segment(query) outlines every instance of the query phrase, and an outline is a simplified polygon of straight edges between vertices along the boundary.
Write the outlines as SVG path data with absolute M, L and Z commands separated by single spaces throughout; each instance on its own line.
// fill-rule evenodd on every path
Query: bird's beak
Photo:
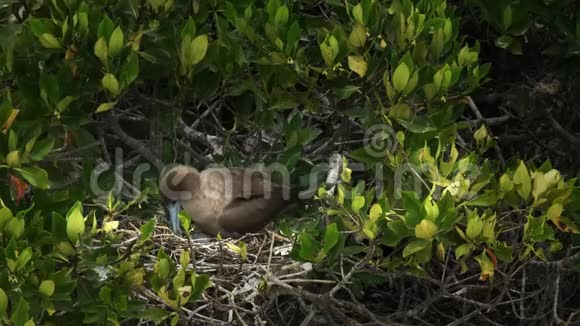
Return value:
M 170 223 L 172 229 L 175 234 L 179 235 L 181 234 L 179 218 L 179 213 L 181 209 L 181 205 L 179 201 L 173 200 L 168 204 L 168 207 Z

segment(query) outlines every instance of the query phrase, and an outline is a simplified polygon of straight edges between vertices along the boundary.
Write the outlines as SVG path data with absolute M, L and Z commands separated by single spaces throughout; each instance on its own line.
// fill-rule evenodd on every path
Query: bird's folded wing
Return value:
M 223 215 L 218 218 L 218 222 L 222 228 L 230 232 L 236 232 L 240 233 L 251 232 L 255 232 L 264 226 L 282 210 L 287 203 L 279 197 L 270 199 L 266 199 L 262 197 L 247 199 L 238 199 L 233 201 L 224 208 Z
M 258 197 L 269 197 L 274 192 L 279 192 L 280 186 L 270 180 L 270 175 L 261 171 L 249 169 L 233 168 L 230 170 L 232 174 L 232 198 L 235 199 L 241 198 L 248 199 Z

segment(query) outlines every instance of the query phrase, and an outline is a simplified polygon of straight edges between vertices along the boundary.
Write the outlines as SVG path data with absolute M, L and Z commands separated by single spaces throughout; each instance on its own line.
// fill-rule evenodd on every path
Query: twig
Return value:
M 488 134 L 493 138 L 495 139 L 491 129 L 487 123 L 486 120 L 481 113 L 473 100 L 470 96 L 465 96 L 468 105 L 472 111 L 475 115 L 480 124 L 483 124 L 487 130 Z M 494 148 L 496 152 L 497 157 L 500 162 L 502 169 L 505 168 L 506 164 L 505 160 L 497 142 L 494 144 Z
M 139 141 L 126 134 L 119 125 L 118 120 L 115 119 L 110 111 L 107 117 L 108 127 L 118 136 L 121 141 L 130 147 L 138 152 L 146 159 L 152 164 L 160 171 L 163 169 L 163 162 L 157 157 L 147 148 Z
M 340 172 L 342 167 L 342 156 L 339 154 L 333 154 L 329 160 L 329 165 L 330 165 L 328 174 L 326 180 L 326 184 L 331 188 L 327 190 L 327 194 L 331 196 L 334 194 L 334 190 L 339 181 Z
M 217 136 L 209 135 L 204 134 L 190 127 L 180 118 L 178 118 L 178 130 L 186 136 L 186 137 L 192 141 L 201 143 L 211 148 L 215 153 L 219 155 L 223 155 L 224 151 L 223 144 L 223 138 Z
M 483 121 L 489 126 L 502 124 L 510 120 L 511 117 L 508 115 L 504 115 L 502 116 L 491 118 L 484 118 Z M 482 120 L 478 119 L 474 120 L 470 120 L 468 121 L 471 125 L 476 126 L 480 124 Z
M 551 113 L 551 112 L 547 111 L 547 116 L 550 121 L 553 128 L 560 136 L 561 137 L 567 141 L 575 145 L 580 145 L 580 137 L 577 136 L 570 133 L 555 119 Z

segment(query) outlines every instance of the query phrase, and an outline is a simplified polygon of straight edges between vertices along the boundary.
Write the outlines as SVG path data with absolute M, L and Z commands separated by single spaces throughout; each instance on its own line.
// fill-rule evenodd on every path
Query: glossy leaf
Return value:
M 70 241 L 74 243 L 78 242 L 80 238 L 85 232 L 85 223 L 82 211 L 82 205 L 80 202 L 76 202 L 69 210 L 66 217 L 67 224 L 66 227 L 67 232 L 67 236 Z

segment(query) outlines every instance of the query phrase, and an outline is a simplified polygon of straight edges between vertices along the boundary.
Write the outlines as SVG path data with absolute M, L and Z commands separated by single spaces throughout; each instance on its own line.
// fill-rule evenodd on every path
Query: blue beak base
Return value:
M 181 235 L 181 232 L 179 218 L 179 213 L 181 209 L 181 205 L 179 201 L 171 201 L 168 206 L 169 217 L 169 221 L 172 229 L 175 234 L 180 235 Z

